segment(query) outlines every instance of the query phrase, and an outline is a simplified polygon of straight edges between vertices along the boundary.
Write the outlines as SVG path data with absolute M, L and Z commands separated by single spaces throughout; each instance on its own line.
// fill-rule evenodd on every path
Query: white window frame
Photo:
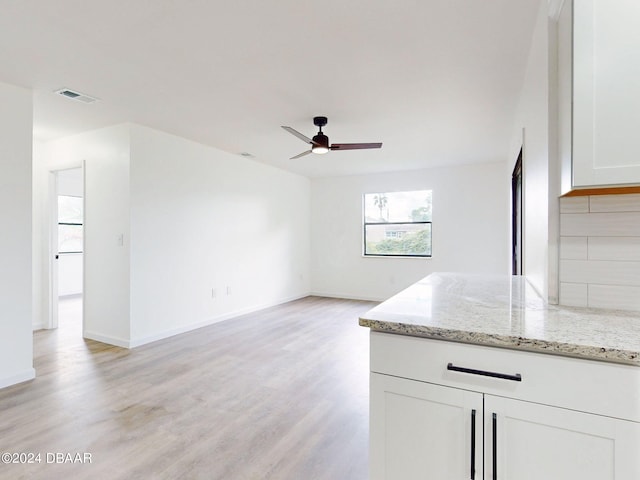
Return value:
M 362 233 L 363 237 L 362 248 L 362 256 L 367 258 L 374 257 L 409 258 L 431 258 L 433 254 L 433 247 L 432 243 L 433 237 L 432 224 L 432 220 L 425 221 L 377 222 L 367 221 L 365 208 L 366 198 L 369 195 L 382 195 L 394 193 L 404 193 L 402 192 L 368 192 L 363 194 L 362 199 Z M 370 226 L 411 226 L 414 225 L 429 225 L 429 232 L 431 249 L 428 254 L 392 253 L 382 253 L 378 252 L 372 253 L 367 253 L 367 227 Z M 388 236 L 385 231 L 385 240 L 400 240 L 406 236 L 407 232 L 405 229 L 402 235 L 394 237 Z M 433 191 L 429 189 L 423 190 L 410 190 L 406 192 L 430 192 L 431 196 Z M 404 230 L 397 227 L 396 231 Z

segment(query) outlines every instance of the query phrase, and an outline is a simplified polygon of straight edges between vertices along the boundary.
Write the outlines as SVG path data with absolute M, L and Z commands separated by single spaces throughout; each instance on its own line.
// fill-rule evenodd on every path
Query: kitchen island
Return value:
M 519 479 L 564 479 L 623 480 L 640 478 L 640 360 L 640 313 L 632 312 L 548 306 L 523 277 L 439 273 L 427 277 L 361 316 L 360 325 L 371 328 L 371 435 L 370 468 L 372 480 L 424 478 Z

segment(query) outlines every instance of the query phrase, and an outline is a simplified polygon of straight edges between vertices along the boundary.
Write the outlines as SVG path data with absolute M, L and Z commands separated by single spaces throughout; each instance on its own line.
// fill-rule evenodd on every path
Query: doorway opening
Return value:
M 51 241 L 53 258 L 51 289 L 51 317 L 50 328 L 58 328 L 60 333 L 73 338 L 81 338 L 83 333 L 84 258 L 84 181 L 82 168 L 73 168 L 53 172 Z
M 524 273 L 523 262 L 523 247 L 522 243 L 523 237 L 523 182 L 523 165 L 522 167 L 523 152 L 521 148 L 513 170 L 511 184 L 512 208 L 512 275 L 521 275 Z

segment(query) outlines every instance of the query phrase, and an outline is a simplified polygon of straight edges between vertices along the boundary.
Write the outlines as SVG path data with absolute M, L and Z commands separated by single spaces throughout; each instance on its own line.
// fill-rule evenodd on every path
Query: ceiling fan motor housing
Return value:
M 325 135 L 323 133 L 319 133 L 313 137 L 312 140 L 314 143 L 320 146 L 327 148 L 329 148 L 329 138 Z

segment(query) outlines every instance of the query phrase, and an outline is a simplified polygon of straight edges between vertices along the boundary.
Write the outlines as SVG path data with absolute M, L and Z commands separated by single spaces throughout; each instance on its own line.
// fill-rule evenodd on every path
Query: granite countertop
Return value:
M 482 275 L 447 273 L 434 273 L 370 310 L 360 318 L 360 325 L 377 331 L 452 341 L 554 354 L 640 366 L 640 312 L 566 307 L 546 304 L 524 277 L 503 275 Z

